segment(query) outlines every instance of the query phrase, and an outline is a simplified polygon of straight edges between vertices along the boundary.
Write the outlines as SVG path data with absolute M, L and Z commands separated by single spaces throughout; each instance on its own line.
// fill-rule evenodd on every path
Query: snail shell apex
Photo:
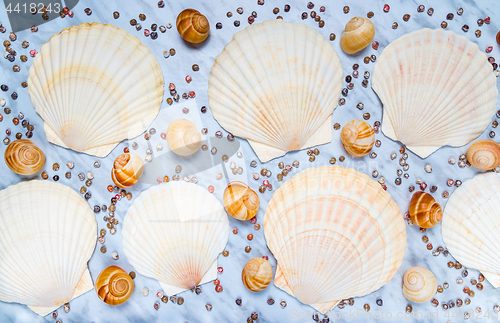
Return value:
M 344 125 L 341 131 L 341 139 L 343 146 L 347 153 L 355 157 L 362 157 L 370 152 L 374 144 L 375 140 L 375 136 L 373 128 L 367 123 L 361 120 L 353 120 Z
M 500 165 L 500 145 L 496 142 L 492 140 L 479 140 L 475 142 L 468 148 L 467 153 L 467 159 L 471 165 L 477 168 L 485 170 L 490 170 L 495 168 Z
M 369 19 L 361 17 L 354 17 L 346 24 L 344 33 L 341 35 L 340 45 L 343 51 L 348 54 L 353 54 L 363 49 L 369 45 L 373 39 L 375 34 L 375 28 L 373 24 Z
M 229 215 L 239 220 L 245 221 L 254 217 L 258 212 L 260 204 L 260 200 L 257 194 L 247 184 L 237 181 L 229 183 L 224 192 L 223 197 L 224 206 Z
M 430 228 L 434 226 L 442 220 L 443 216 L 442 207 L 435 200 L 430 194 L 420 191 L 414 193 L 410 202 L 409 212 L 412 221 L 417 225 L 423 228 Z
M 406 298 L 410 301 L 418 303 L 423 303 L 429 301 L 436 294 L 437 288 L 437 281 L 435 277 L 431 271 L 427 269 L 422 267 L 417 266 L 409 269 L 405 272 L 403 279 L 403 293 Z
M 98 296 L 104 303 L 111 305 L 118 305 L 123 303 L 129 299 L 132 294 L 134 287 L 133 279 L 122 269 L 116 266 L 109 266 L 101 272 L 96 280 L 95 289 Z
M 245 266 L 242 271 L 242 281 L 245 287 L 249 290 L 253 292 L 258 292 L 264 290 L 270 283 L 272 279 L 272 267 L 268 261 L 262 258 L 257 257 L 250 260 Z
M 137 183 L 141 176 L 142 176 L 144 164 L 141 157 L 134 153 L 125 153 L 118 156 L 115 160 L 113 164 L 113 168 L 111 172 L 111 176 L 113 181 L 118 187 L 123 188 L 127 188 L 132 186 Z
M 45 157 L 42 151 L 32 142 L 26 139 L 14 140 L 10 145 L 8 145 L 5 151 L 4 157 L 6 165 L 14 172 L 20 175 L 31 175 L 41 170 L 45 162 Z
M 191 43 L 199 43 L 203 41 L 208 37 L 210 30 L 210 25 L 208 19 L 198 11 L 193 9 L 186 9 L 178 15 L 176 22 L 177 29 L 182 38 L 187 41 Z

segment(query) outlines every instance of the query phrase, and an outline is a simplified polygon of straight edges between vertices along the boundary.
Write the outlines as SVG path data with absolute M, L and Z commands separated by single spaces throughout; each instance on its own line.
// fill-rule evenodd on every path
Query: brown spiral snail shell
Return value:
M 270 263 L 266 260 L 262 258 L 257 257 L 250 260 L 245 266 L 242 271 L 242 281 L 245 287 L 251 291 L 256 292 L 262 291 L 268 286 L 272 279 L 272 267 Z
M 111 173 L 112 180 L 118 187 L 123 188 L 128 188 L 134 185 L 140 178 L 142 176 L 144 163 L 141 157 L 136 154 L 132 153 L 125 153 L 120 155 L 115 159 Z
M 355 157 L 361 157 L 369 153 L 374 145 L 375 139 L 375 134 L 373 128 L 367 123 L 361 120 L 352 120 L 343 126 L 341 133 L 341 139 L 343 146 L 347 153 Z
M 177 29 L 182 38 L 187 41 L 191 43 L 199 43 L 205 40 L 208 36 L 210 32 L 210 25 L 208 19 L 198 11 L 193 9 L 184 9 L 178 16 L 176 22 Z
M 414 193 L 410 202 L 409 212 L 412 221 L 417 225 L 423 228 L 430 228 L 434 226 L 442 220 L 443 214 L 440 204 L 436 202 L 434 198 L 430 194 L 420 191 Z
M 223 193 L 223 201 L 225 208 L 229 215 L 239 220 L 245 221 L 254 217 L 258 212 L 260 204 L 260 200 L 257 194 L 245 183 L 238 181 L 230 182 Z
M 21 175 L 32 175 L 41 170 L 45 162 L 45 157 L 42 151 L 32 142 L 26 139 L 20 139 L 14 141 L 6 148 L 4 156 L 6 165 L 14 172 Z
M 473 166 L 480 169 L 486 170 L 490 170 L 495 168 L 500 165 L 500 144 L 492 140 L 485 139 L 487 140 L 479 140 L 475 142 L 468 148 L 466 156 L 467 156 L 467 161 Z
M 95 284 L 95 289 L 98 296 L 104 303 L 111 305 L 118 305 L 123 303 L 128 300 L 132 293 L 134 288 L 134 284 L 132 278 L 122 269 L 116 266 L 109 266 L 102 271 L 97 278 Z

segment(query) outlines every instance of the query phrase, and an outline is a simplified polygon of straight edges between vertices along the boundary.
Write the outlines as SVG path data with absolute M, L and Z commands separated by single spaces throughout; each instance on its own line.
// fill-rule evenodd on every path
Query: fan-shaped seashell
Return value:
M 125 153 L 120 155 L 115 159 L 111 173 L 112 180 L 118 187 L 123 188 L 128 188 L 136 184 L 142 175 L 144 167 L 144 163 L 141 157 L 134 153 Z
M 500 218 L 498 214 L 500 207 L 500 177 L 495 173 L 478 174 L 473 178 L 464 182 L 450 197 L 445 207 L 442 225 L 442 232 L 443 240 L 453 257 L 465 267 L 479 270 L 492 285 L 496 288 L 500 287 L 500 260 L 497 253 L 500 248 Z
M 215 118 L 225 130 L 237 136 L 247 139 L 260 160 L 264 162 L 283 155 L 288 151 L 299 150 L 332 141 L 331 115 L 337 105 L 342 86 L 342 66 L 331 44 L 319 33 L 303 24 L 286 23 L 279 19 L 252 25 L 234 35 L 233 39 L 215 60 L 209 79 L 209 104 Z
M 485 170 L 490 170 L 495 168 L 500 165 L 500 145 L 496 142 L 492 140 L 478 140 L 469 147 L 467 151 L 467 161 L 469 161 L 471 165 L 477 168 Z
M 229 215 L 239 220 L 245 221 L 254 217 L 258 212 L 260 204 L 260 200 L 257 194 L 245 183 L 238 181 L 230 182 L 224 191 L 223 200 L 225 208 Z
M 223 250 L 228 240 L 229 222 L 223 207 L 216 197 L 200 186 L 184 182 L 170 182 L 155 186 L 145 191 L 134 200 L 133 204 L 129 209 L 123 223 L 124 228 L 122 232 L 124 252 L 130 263 L 138 273 L 158 280 L 164 291 L 169 295 L 173 295 L 207 282 L 217 278 L 217 257 Z
M 373 128 L 367 123 L 361 120 L 352 120 L 345 125 L 342 129 L 341 134 L 341 140 L 344 148 L 346 152 L 355 157 L 361 157 L 369 153 L 374 145 L 375 139 L 375 134 Z
M 344 33 L 341 35 L 340 45 L 343 51 L 348 54 L 353 54 L 363 49 L 369 45 L 373 39 L 375 34 L 375 28 L 373 24 L 369 19 L 361 17 L 354 17 L 346 24 Z
M 373 70 L 372 86 L 382 102 L 384 107 L 382 129 L 385 135 L 394 140 L 398 140 L 420 157 L 425 158 L 441 147 L 447 145 L 455 147 L 466 145 L 480 135 L 486 129 L 496 109 L 498 92 L 494 74 L 485 54 L 481 52 L 476 44 L 470 41 L 464 36 L 460 36 L 451 31 L 423 29 L 405 35 L 388 45 L 378 59 Z
M 372 180 L 367 176 L 352 169 L 324 166 L 306 170 L 294 176 L 282 185 L 273 195 L 267 207 L 264 222 L 264 231 L 267 244 L 277 261 L 274 284 L 303 303 L 310 305 L 322 313 L 326 312 L 336 305 L 340 300 L 368 294 L 380 288 L 392 278 L 402 263 L 406 246 L 405 222 L 397 205 L 378 183 Z
M 125 139 L 135 138 L 145 131 L 158 114 L 163 96 L 163 79 L 159 65 L 149 50 L 138 39 L 122 29 L 107 24 L 93 23 L 84 23 L 63 30 L 59 33 L 52 36 L 48 42 L 43 45 L 35 58 L 29 72 L 28 91 L 35 110 L 45 120 L 44 128 L 48 141 L 54 144 L 99 157 L 107 156 L 119 142 Z
M 189 120 L 181 118 L 171 122 L 167 128 L 166 137 L 167 142 L 171 150 L 175 153 L 181 156 L 188 156 L 193 154 L 197 152 L 201 146 L 201 142 L 202 138 L 200 133 L 193 122 Z
M 97 235 L 97 224 L 93 213 L 84 199 L 76 192 L 64 185 L 52 182 L 35 180 L 10 186 L 0 192 L 0 266 L 0 301 L 25 304 L 36 313 L 44 316 L 52 312 L 65 303 L 93 289 L 93 284 L 87 265 L 95 247 Z
M 183 39 L 191 43 L 199 43 L 205 40 L 208 36 L 210 32 L 210 25 L 208 19 L 198 11 L 193 9 L 185 9 L 177 16 L 176 25 L 179 33 Z
M 434 226 L 441 221 L 443 217 L 443 213 L 440 204 L 436 202 L 434 198 L 429 194 L 422 191 L 418 191 L 414 193 L 410 202 L 409 213 L 412 221 L 417 225 L 423 228 L 430 228 Z
M 26 139 L 20 139 L 14 141 L 6 147 L 4 156 L 6 165 L 14 172 L 20 175 L 31 175 L 41 170 L 45 162 L 45 157 L 42 151 L 32 142 Z
M 416 266 L 412 267 L 406 271 L 403 277 L 403 294 L 409 301 L 417 303 L 422 303 L 430 301 L 437 292 L 437 281 L 435 277 L 431 271 L 422 267 Z
M 102 271 L 97 278 L 95 284 L 95 289 L 98 296 L 104 303 L 111 305 L 118 305 L 123 303 L 129 299 L 132 294 L 134 287 L 133 281 L 129 274 L 119 267 L 115 266 L 109 266 Z
M 254 292 L 258 292 L 264 290 L 268 286 L 272 279 L 272 267 L 270 263 L 266 260 L 262 258 L 257 257 L 249 260 L 243 269 L 242 274 L 242 280 L 245 287 L 249 290 Z

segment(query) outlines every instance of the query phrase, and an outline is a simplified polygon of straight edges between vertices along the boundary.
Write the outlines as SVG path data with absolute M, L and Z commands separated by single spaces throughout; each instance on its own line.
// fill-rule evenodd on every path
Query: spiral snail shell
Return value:
M 434 198 L 430 194 L 420 191 L 414 193 L 410 202 L 409 212 L 412 221 L 417 225 L 423 228 L 430 228 L 434 226 L 442 220 L 443 214 L 440 204 L 436 202 Z
M 239 220 L 245 221 L 254 217 L 258 212 L 260 204 L 260 200 L 257 194 L 249 186 L 242 182 L 236 181 L 229 183 L 224 192 L 223 197 L 223 201 L 225 208 L 229 215 Z
M 418 303 L 423 303 L 431 300 L 436 293 L 437 289 L 437 281 L 435 277 L 431 271 L 422 267 L 416 266 L 412 267 L 405 272 L 403 279 L 403 293 L 406 298 L 410 301 Z
M 373 146 L 375 141 L 375 136 L 374 131 L 371 126 L 367 123 L 361 120 L 353 120 L 344 125 L 341 132 L 341 140 L 344 148 L 346 152 L 355 157 L 361 157 L 369 153 Z
M 184 9 L 178 16 L 176 22 L 177 29 L 182 38 L 187 41 L 191 43 L 199 43 L 205 40 L 208 36 L 210 32 L 210 25 L 208 19 L 198 11 L 193 9 Z
M 32 175 L 41 170 L 45 162 L 45 157 L 42 151 L 32 142 L 26 139 L 20 139 L 14 141 L 6 148 L 4 156 L 6 165 L 14 172 L 20 175 Z
M 468 160 L 471 165 L 477 168 L 485 170 L 490 170 L 495 168 L 500 165 L 500 144 L 492 140 L 478 140 L 471 145 L 468 149 L 466 155 Z
M 144 164 L 141 157 L 136 154 L 132 153 L 125 153 L 120 155 L 115 159 L 111 173 L 112 180 L 118 187 L 123 188 L 128 188 L 134 185 L 140 178 L 142 176 Z
M 192 121 L 185 119 L 181 118 L 173 121 L 169 125 L 167 129 L 166 138 L 168 145 L 173 152 L 181 156 L 188 156 L 193 154 L 197 152 L 201 145 L 201 135 Z
M 373 24 L 369 19 L 361 17 L 354 17 L 346 24 L 344 33 L 341 35 L 340 45 L 343 51 L 348 54 L 353 54 L 363 49 L 369 45 L 373 39 L 375 34 L 375 28 Z
M 118 305 L 123 303 L 128 300 L 132 293 L 134 288 L 134 284 L 132 278 L 122 269 L 116 266 L 109 266 L 102 271 L 97 278 L 95 284 L 95 289 L 98 296 L 104 303 L 111 305 Z
M 262 258 L 257 257 L 250 260 L 245 266 L 242 271 L 242 281 L 245 287 L 249 290 L 253 292 L 258 292 L 264 290 L 270 283 L 272 279 L 272 267 L 270 263 L 266 260 Z

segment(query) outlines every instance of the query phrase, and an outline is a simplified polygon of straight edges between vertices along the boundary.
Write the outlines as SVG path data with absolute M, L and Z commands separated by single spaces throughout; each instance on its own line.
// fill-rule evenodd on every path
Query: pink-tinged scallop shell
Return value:
M 379 183 L 354 170 L 340 167 L 323 166 L 319 168 L 308 169 L 294 176 L 280 187 L 273 195 L 266 210 L 264 225 L 265 237 L 269 248 L 277 260 L 277 266 L 274 283 L 279 288 L 292 295 L 304 304 L 308 304 L 324 314 L 336 305 L 340 300 L 368 294 L 379 289 L 392 278 L 402 263 L 406 246 L 406 236 L 405 223 L 397 205 Z

